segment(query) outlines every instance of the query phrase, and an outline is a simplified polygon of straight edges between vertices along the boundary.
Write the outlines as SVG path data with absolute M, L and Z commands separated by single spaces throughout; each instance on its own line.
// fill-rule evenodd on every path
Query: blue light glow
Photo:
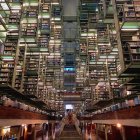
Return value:
M 75 71 L 75 68 L 73 67 L 66 67 L 65 66 L 64 71 Z

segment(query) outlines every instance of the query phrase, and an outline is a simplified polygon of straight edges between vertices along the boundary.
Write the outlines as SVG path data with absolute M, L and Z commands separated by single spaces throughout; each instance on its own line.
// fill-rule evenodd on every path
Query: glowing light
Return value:
M 54 2 L 50 4 L 54 5 L 59 5 L 59 3 L 57 2 Z
M 118 122 L 116 126 L 119 128 L 121 128 L 122 125 L 119 123 Z
M 5 134 L 10 132 L 10 127 L 4 127 L 3 130 L 2 129 L 4 136 Z
M 7 4 L 8 3 L 1 3 L 1 8 L 2 6 L 3 10 L 9 10 L 9 8 Z
M 120 30 L 125 31 L 138 31 L 140 29 L 138 28 L 123 28 Z
M 22 124 L 22 127 L 25 127 L 26 125 L 27 124 Z
M 73 105 L 69 104 L 68 104 L 64 107 L 67 109 L 73 109 Z

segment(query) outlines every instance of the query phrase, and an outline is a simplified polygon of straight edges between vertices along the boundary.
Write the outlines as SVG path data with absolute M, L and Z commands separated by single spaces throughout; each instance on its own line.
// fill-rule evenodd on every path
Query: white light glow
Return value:
M 1 8 L 2 6 L 3 10 L 9 10 L 9 8 L 7 4 L 5 3 L 1 3 Z
M 51 20 L 58 21 L 62 20 L 59 18 L 51 18 Z
M 57 2 L 54 2 L 50 4 L 54 5 L 59 5 L 59 3 Z
M 98 43 L 98 45 L 111 45 L 109 42 L 108 44 L 102 43 Z
M 120 30 L 125 31 L 136 31 L 140 30 L 140 29 L 136 28 L 131 29 L 133 28 L 129 29 L 130 28 L 123 28 Z
M 67 109 L 73 109 L 73 105 L 69 104 L 68 104 L 64 107 Z

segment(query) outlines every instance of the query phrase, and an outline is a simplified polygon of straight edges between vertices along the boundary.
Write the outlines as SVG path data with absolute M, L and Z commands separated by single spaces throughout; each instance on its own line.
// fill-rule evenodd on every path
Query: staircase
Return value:
M 82 135 L 79 135 L 77 131 L 76 130 L 75 126 L 73 125 L 65 125 L 64 129 L 59 138 L 59 140 L 83 140 L 82 137 Z

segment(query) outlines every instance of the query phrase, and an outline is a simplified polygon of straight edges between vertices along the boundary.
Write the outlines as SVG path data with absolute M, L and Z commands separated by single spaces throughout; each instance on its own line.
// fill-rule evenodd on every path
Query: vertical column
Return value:
M 117 125 L 112 125 L 112 132 L 113 140 L 119 140 L 117 139 L 122 140 L 126 140 L 125 131 L 124 126 L 122 126 L 122 125 L 118 123 Z
M 108 130 L 108 128 L 106 124 L 105 126 L 105 140 L 108 140 L 108 134 L 107 136 Z
M 124 68 L 124 60 L 122 46 L 121 42 L 120 29 L 119 25 L 118 16 L 117 9 L 116 0 L 112 0 L 112 2 L 114 13 L 115 26 L 117 34 L 117 40 L 118 46 L 119 58 L 121 66 L 122 71 Z
M 126 140 L 125 131 L 125 127 L 123 125 L 121 129 L 122 140 Z
M 110 81 L 111 78 L 109 73 L 108 62 L 108 57 L 106 60 L 106 67 L 107 77 L 108 77 L 107 81 L 109 85 L 109 99 L 112 99 L 113 97 L 111 89 L 111 79 Z
M 18 34 L 17 43 L 15 57 L 14 67 L 12 81 L 12 86 L 13 88 L 17 88 L 19 91 L 21 84 L 21 82 L 19 82 L 19 77 L 21 76 L 23 78 L 21 74 L 23 73 L 18 72 L 19 70 L 23 71 L 23 67 L 21 66 L 24 65 L 19 63 L 23 63 L 23 59 L 22 57 L 21 54 L 21 49 L 20 51 L 21 47 L 20 44 L 20 40 L 22 33 L 21 28 L 22 30 L 22 23 L 23 13 L 22 15 L 23 11 L 23 5 L 20 5 L 21 10 L 17 11 L 18 15 L 20 13 L 19 19 Z M 19 67 L 22 67 L 22 69 L 19 69 Z M 21 59 L 20 61 L 21 57 L 22 59 L 22 62 Z M 22 78 L 21 81 L 23 80 Z
M 96 124 L 96 130 L 95 131 L 96 135 L 96 139 L 98 140 L 99 139 L 98 132 L 98 124 Z
M 23 68 L 21 78 L 22 80 L 21 81 L 20 92 L 24 91 L 23 90 L 24 79 L 24 75 L 26 63 L 26 56 L 27 48 L 27 44 L 25 44 L 24 51 L 23 64 Z
M 48 123 L 48 138 L 52 137 L 52 123 Z
M 62 4 L 63 4 L 64 9 L 63 10 L 63 29 L 63 36 L 64 44 L 63 42 L 64 52 L 64 85 L 65 89 L 72 91 L 75 86 L 75 77 L 76 73 L 75 69 L 76 69 L 75 65 L 76 57 L 76 49 L 78 45 L 77 41 L 78 37 L 78 29 L 77 14 L 78 0 L 70 0 L 72 1 L 63 0 Z M 68 9 L 70 10 L 67 10 Z

